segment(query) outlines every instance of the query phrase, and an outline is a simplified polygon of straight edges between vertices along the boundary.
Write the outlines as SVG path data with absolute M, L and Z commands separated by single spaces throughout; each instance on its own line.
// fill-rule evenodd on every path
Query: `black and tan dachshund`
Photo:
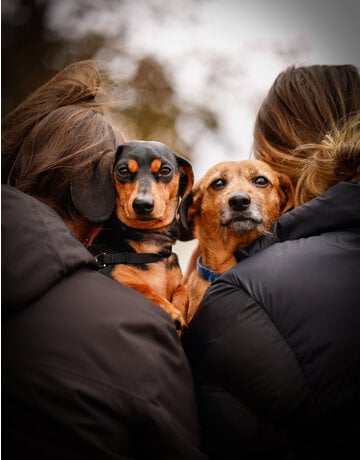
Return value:
M 185 319 L 187 314 L 188 300 L 186 287 L 181 283 L 182 275 L 177 256 L 172 250 L 172 246 L 179 238 L 179 224 L 177 218 L 182 201 L 191 191 L 194 179 L 191 164 L 185 159 L 176 154 L 164 144 L 151 141 L 132 141 L 119 146 L 114 157 L 106 155 L 91 176 L 83 179 L 73 186 L 72 196 L 83 216 L 93 222 L 102 222 L 109 216 L 89 248 L 95 256 L 101 270 L 115 280 L 137 290 L 149 299 L 164 309 L 171 317 L 180 332 L 186 324 Z

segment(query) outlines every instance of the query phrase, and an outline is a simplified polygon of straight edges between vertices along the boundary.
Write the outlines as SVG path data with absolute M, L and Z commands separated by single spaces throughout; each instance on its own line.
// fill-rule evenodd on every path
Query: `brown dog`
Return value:
M 237 247 L 245 247 L 249 245 L 257 238 L 270 232 L 272 226 L 278 217 L 292 207 L 294 191 L 290 180 L 286 175 L 275 172 L 270 166 L 260 160 L 246 160 L 238 162 L 222 162 L 212 167 L 201 180 L 196 183 L 192 192 L 192 201 L 188 198 L 186 217 L 189 232 L 198 239 L 200 255 L 197 261 L 197 267 L 191 273 L 187 283 L 189 299 L 188 322 L 192 319 L 207 288 L 219 275 L 232 267 L 237 263 L 233 253 Z
M 186 287 L 181 283 L 182 275 L 177 256 L 172 251 L 172 246 L 179 237 L 179 228 L 177 216 L 181 202 L 191 191 L 193 184 L 193 171 L 189 162 L 176 154 L 165 145 L 158 142 L 132 141 L 119 146 L 115 156 L 108 164 L 99 165 L 92 178 L 82 185 L 77 184 L 72 193 L 78 203 L 78 209 L 82 209 L 82 215 L 93 221 L 100 221 L 111 215 L 93 241 L 89 249 L 95 256 L 101 271 L 119 282 L 137 290 L 167 312 L 175 323 L 177 329 L 181 331 L 186 324 L 188 299 Z M 111 174 L 107 174 L 110 167 Z

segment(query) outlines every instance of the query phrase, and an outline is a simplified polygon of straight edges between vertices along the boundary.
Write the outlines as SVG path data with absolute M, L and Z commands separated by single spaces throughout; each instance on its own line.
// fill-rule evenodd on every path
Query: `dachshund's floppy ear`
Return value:
M 294 188 L 290 179 L 287 175 L 282 173 L 278 173 L 278 177 L 280 188 L 281 193 L 280 194 L 280 205 L 281 215 L 287 211 L 293 207 L 294 203 Z
M 180 199 L 180 203 L 177 216 L 179 227 L 179 239 L 182 241 L 187 241 L 193 239 L 192 232 L 187 222 L 187 213 L 188 209 L 192 202 L 192 195 L 191 191 L 194 183 L 194 175 L 192 167 L 189 161 L 179 155 L 175 155 L 177 163 L 179 167 L 180 175 L 179 193 Z
M 201 210 L 203 194 L 202 184 L 199 180 L 194 186 L 190 194 L 188 194 L 180 207 L 179 212 L 179 219 L 180 235 L 179 239 L 182 241 L 187 241 L 195 238 L 195 217 L 201 214 Z
M 193 202 L 193 195 L 190 191 L 185 198 L 181 200 L 180 205 L 178 211 L 177 219 L 179 227 L 179 241 L 188 241 L 194 239 L 193 232 L 193 228 L 192 224 L 188 220 L 188 211 L 191 206 Z
M 179 194 L 181 198 L 185 198 L 191 191 L 194 183 L 194 175 L 191 163 L 187 159 L 175 154 L 177 163 L 179 168 L 180 174 L 180 179 Z
M 74 204 L 80 215 L 84 217 L 91 222 L 98 223 L 106 221 L 111 215 L 115 207 L 115 190 L 113 178 L 114 153 L 109 153 L 102 156 L 98 163 L 94 167 L 82 176 L 77 178 L 71 185 L 71 196 Z

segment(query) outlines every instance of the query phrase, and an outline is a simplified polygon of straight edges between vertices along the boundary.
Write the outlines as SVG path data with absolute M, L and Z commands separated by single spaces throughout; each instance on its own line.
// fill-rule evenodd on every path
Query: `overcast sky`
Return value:
M 258 103 L 279 72 L 289 65 L 330 64 L 343 64 L 350 63 L 360 66 L 360 34 L 359 30 L 360 2 L 356 0 L 213 0 L 207 2 L 199 2 L 194 21 L 185 28 L 182 20 L 177 20 L 195 11 L 192 2 L 183 1 L 170 2 L 173 6 L 172 14 L 160 24 L 141 20 L 145 14 L 140 2 L 134 2 L 133 7 L 139 14 L 129 16 L 134 18 L 133 30 L 139 30 L 131 35 L 128 45 L 135 50 L 157 53 L 167 60 L 173 71 L 179 92 L 185 100 L 197 98 L 208 101 L 208 105 L 218 113 L 223 124 L 218 136 L 209 133 L 196 136 L 196 127 L 185 119 L 182 128 L 189 131 L 189 141 L 194 144 L 193 162 L 196 176 L 201 176 L 209 165 L 224 159 L 238 159 L 247 158 L 251 147 L 253 122 Z M 210 74 L 218 74 L 212 86 L 208 84 Z M 228 59 L 221 74 L 221 55 Z M 154 4 L 161 5 L 166 0 L 154 0 Z
M 214 2 L 214 7 L 219 14 L 217 22 L 221 24 L 220 31 L 228 35 L 229 25 L 237 27 L 237 34 L 250 38 L 255 38 L 260 35 L 271 40 L 277 38 L 282 39 L 302 35 L 306 38 L 311 48 L 311 58 L 319 63 L 333 64 L 351 62 L 355 64 L 360 64 L 359 37 L 359 24 L 360 4 L 359 0 L 254 0 L 250 1 L 238 0 L 221 0 Z

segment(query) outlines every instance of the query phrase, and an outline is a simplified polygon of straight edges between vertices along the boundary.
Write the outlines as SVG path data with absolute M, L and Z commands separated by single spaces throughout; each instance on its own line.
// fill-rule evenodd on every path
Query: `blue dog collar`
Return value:
M 201 260 L 201 256 L 199 256 L 196 261 L 197 271 L 200 277 L 209 282 L 212 282 L 219 278 L 220 274 L 202 265 Z

